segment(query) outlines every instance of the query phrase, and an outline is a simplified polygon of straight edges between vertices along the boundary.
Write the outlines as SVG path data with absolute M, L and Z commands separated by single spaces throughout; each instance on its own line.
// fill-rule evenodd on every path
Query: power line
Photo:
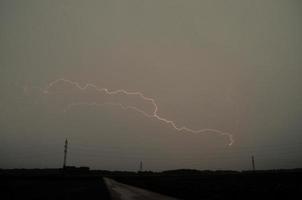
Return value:
M 66 168 L 67 155 L 68 145 L 68 141 L 66 137 L 64 148 L 64 155 L 63 168 Z

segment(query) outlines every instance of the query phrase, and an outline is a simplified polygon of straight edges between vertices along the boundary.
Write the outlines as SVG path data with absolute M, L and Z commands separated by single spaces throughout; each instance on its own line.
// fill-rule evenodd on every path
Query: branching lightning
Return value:
M 175 130 L 181 132 L 183 131 L 196 134 L 201 133 L 215 133 L 224 136 L 228 137 L 229 141 L 229 147 L 234 143 L 233 135 L 232 134 L 215 129 L 202 129 L 196 130 L 189 128 L 185 126 L 177 126 L 175 122 L 160 116 L 158 113 L 158 107 L 154 98 L 146 97 L 143 93 L 139 92 L 130 92 L 122 89 L 111 91 L 106 88 L 98 88 L 95 84 L 88 83 L 82 86 L 77 82 L 61 78 L 53 81 L 48 84 L 46 88 L 40 90 L 45 94 L 50 93 L 50 89 L 57 84 L 62 83 L 67 83 L 74 86 L 80 90 L 87 90 L 89 87 L 100 93 L 104 92 L 108 95 L 115 95 L 120 94 L 137 96 L 144 101 L 150 102 L 153 107 L 153 112 L 150 114 L 134 106 L 126 106 L 120 103 L 105 103 L 99 104 L 95 102 L 73 103 L 68 105 L 64 111 L 66 111 L 74 106 L 84 105 L 97 106 L 109 105 L 114 106 L 118 106 L 125 110 L 133 110 L 140 113 L 148 118 L 154 118 L 158 120 L 171 126 Z

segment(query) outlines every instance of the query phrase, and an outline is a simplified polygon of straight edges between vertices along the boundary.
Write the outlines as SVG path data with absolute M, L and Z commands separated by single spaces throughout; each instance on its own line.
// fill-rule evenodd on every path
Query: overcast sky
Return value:
M 161 170 L 181 168 L 210 169 L 251 169 L 250 156 L 255 155 L 256 169 L 301 167 L 302 163 L 302 54 L 302 3 L 298 0 L 152 0 L 69 0 L 26 0 L 0 0 L 0 168 L 27 168 L 62 167 L 64 138 L 69 139 L 68 165 L 87 166 L 97 169 L 122 170 L 137 170 L 142 159 L 145 170 Z M 106 104 L 102 106 L 86 105 L 82 103 L 116 103 L 137 108 L 151 116 L 155 105 L 137 95 L 109 95 L 92 87 L 82 91 L 74 84 L 64 81 L 59 81 L 49 87 L 48 83 L 61 78 L 77 82 L 81 87 L 88 83 L 113 91 L 119 89 L 140 93 L 155 100 L 158 107 L 157 115 L 174 123 L 179 127 L 185 126 L 193 130 L 212 129 L 232 134 L 235 142 L 229 147 L 229 138 L 214 131 L 197 134 L 175 130 L 172 126 L 154 117 L 149 118 L 137 110 Z

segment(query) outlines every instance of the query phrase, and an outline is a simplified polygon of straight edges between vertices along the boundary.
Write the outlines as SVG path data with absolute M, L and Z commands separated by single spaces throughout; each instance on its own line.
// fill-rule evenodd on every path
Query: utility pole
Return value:
M 140 163 L 139 172 L 142 172 L 143 170 L 143 162 L 141 160 Z
M 68 141 L 66 137 L 64 148 L 64 156 L 63 169 L 67 168 L 66 167 L 67 154 L 68 146 Z
M 252 163 L 252 170 L 255 171 L 255 165 L 254 156 L 251 157 Z

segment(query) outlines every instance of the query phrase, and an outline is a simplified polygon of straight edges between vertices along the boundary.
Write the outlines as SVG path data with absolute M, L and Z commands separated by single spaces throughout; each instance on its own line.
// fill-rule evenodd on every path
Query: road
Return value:
M 104 180 L 110 193 L 112 200 L 177 200 L 176 198 L 170 197 L 153 192 L 147 190 L 132 186 L 124 184 L 108 178 L 104 178 Z

